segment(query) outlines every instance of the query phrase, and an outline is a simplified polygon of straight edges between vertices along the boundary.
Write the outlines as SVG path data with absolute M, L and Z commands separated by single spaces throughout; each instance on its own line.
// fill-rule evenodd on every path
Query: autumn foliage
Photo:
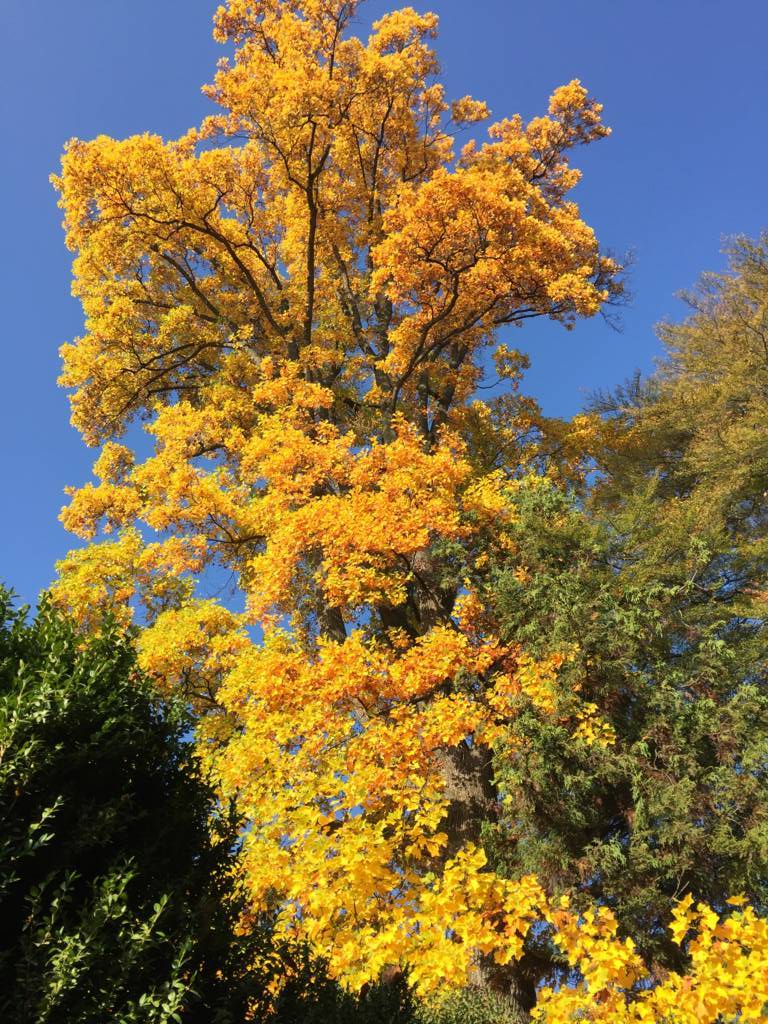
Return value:
M 73 491 L 63 523 L 89 542 L 62 561 L 54 598 L 90 627 L 108 607 L 127 623 L 138 612 L 142 664 L 162 685 L 186 697 L 198 712 L 198 747 L 221 789 L 249 820 L 239 859 L 253 919 L 272 914 L 279 929 L 309 939 L 341 980 L 356 988 L 399 965 L 421 993 L 474 982 L 498 985 L 512 979 L 530 929 L 547 929 L 578 982 L 539 990 L 535 1015 L 543 1020 L 657 1021 L 674 1008 L 679 1021 L 715 1020 L 719 1012 L 757 1021 L 765 998 L 768 943 L 765 921 L 739 905 L 725 916 L 683 900 L 671 925 L 679 942 L 690 932 L 691 972 L 658 977 L 605 906 L 579 913 L 532 874 L 509 878 L 489 864 L 480 833 L 509 797 L 494 776 L 494 756 L 526 744 L 518 713 L 526 705 L 566 729 L 573 744 L 606 749 L 617 742 L 614 728 L 576 680 L 563 687 L 560 670 L 575 657 L 569 647 L 539 658 L 503 631 L 483 588 L 484 566 L 514 554 L 515 494 L 557 481 L 578 479 L 586 447 L 577 430 L 550 425 L 516 389 L 523 358 L 496 342 L 499 328 L 543 315 L 566 325 L 595 314 L 619 292 L 618 266 L 603 254 L 570 194 L 579 179 L 571 151 L 607 136 L 599 106 L 576 80 L 554 91 L 546 114 L 525 124 L 518 115 L 491 124 L 483 141 L 474 125 L 490 117 L 483 101 L 445 98 L 432 43 L 438 19 L 407 8 L 379 19 L 366 42 L 349 31 L 359 3 L 339 0 L 232 0 L 215 14 L 215 37 L 234 48 L 205 92 L 222 110 L 175 142 L 149 136 L 70 143 L 57 181 L 87 332 L 63 350 L 63 384 L 73 390 L 73 422 L 98 454 L 94 482 Z M 232 574 L 244 599 L 237 611 L 202 595 L 215 566 Z M 485 404 L 474 399 L 491 349 L 507 395 Z M 142 420 L 151 451 L 131 423 Z

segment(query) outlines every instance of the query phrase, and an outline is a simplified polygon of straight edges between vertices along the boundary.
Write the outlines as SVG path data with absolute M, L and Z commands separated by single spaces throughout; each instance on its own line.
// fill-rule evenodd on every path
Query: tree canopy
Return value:
M 64 347 L 63 384 L 73 389 L 73 422 L 98 453 L 94 482 L 73 491 L 64 524 L 89 542 L 62 561 L 53 599 L 96 631 L 105 608 L 125 624 L 141 608 L 140 661 L 165 691 L 179 695 L 197 712 L 197 748 L 220 788 L 247 819 L 238 858 L 248 902 L 243 928 L 267 914 L 280 932 L 309 941 L 343 982 L 358 989 L 396 968 L 423 994 L 472 982 L 504 991 L 516 1013 L 551 1020 L 657 1021 L 685 996 L 693 1010 L 757 1020 L 763 1008 L 766 927 L 746 898 L 764 899 L 764 697 L 754 667 L 762 616 L 750 587 L 762 574 L 760 531 L 735 459 L 708 531 L 698 528 L 690 473 L 705 495 L 703 433 L 662 419 L 660 394 L 683 378 L 671 368 L 637 404 L 559 424 L 518 391 L 525 357 L 499 342 L 499 329 L 542 315 L 565 324 L 596 314 L 621 293 L 620 267 L 603 253 L 570 194 L 580 178 L 571 151 L 607 136 L 599 105 L 576 80 L 554 91 L 544 117 L 503 119 L 457 149 L 455 135 L 489 115 L 482 100 L 446 98 L 432 44 L 438 19 L 406 8 L 380 18 L 366 42 L 349 33 L 355 0 L 230 0 L 216 14 L 215 35 L 234 49 L 206 91 L 222 110 L 175 142 L 151 136 L 69 143 L 57 183 L 86 322 L 85 336 Z M 203 596 L 200 582 L 214 565 L 231 571 L 244 601 L 240 612 Z M 490 357 L 507 388 L 497 400 L 475 398 Z M 152 453 L 141 459 L 129 425 L 143 419 Z M 724 571 L 722 611 L 710 579 Z M 734 586 L 748 553 L 750 585 Z

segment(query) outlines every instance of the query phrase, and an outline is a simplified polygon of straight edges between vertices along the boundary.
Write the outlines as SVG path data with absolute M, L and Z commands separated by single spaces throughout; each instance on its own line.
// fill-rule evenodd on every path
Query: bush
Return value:
M 235 954 L 225 890 L 232 845 L 232 830 L 216 839 L 208 829 L 215 802 L 211 791 L 195 772 L 182 709 L 161 702 L 137 670 L 131 640 L 107 622 L 99 636 L 84 638 L 44 602 L 34 623 L 14 609 L 8 591 L 0 590 L 0 1018 L 7 1024 L 83 1024 L 109 1021 L 152 1024 L 178 1019 L 242 1022 L 246 995 L 224 987 L 223 976 Z

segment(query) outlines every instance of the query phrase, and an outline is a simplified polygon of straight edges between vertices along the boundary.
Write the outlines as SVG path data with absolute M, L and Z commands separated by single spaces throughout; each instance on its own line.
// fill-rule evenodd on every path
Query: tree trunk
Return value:
M 489 958 L 483 958 L 479 969 L 481 987 L 492 990 L 500 995 L 509 1009 L 512 1019 L 521 1024 L 527 1024 L 531 1019 L 530 1012 L 536 1003 L 536 983 L 538 979 L 531 969 L 532 965 L 527 962 L 527 955 L 523 954 L 522 958 L 508 965 L 498 965 Z
M 451 860 L 468 842 L 480 846 L 483 821 L 495 820 L 498 812 L 498 795 L 493 779 L 493 761 L 491 748 L 465 740 L 456 746 L 440 750 L 437 755 L 444 782 L 448 807 L 441 829 L 449 836 L 441 861 Z M 472 986 L 498 994 L 508 1006 L 512 1019 L 522 1024 L 531 1021 L 530 1012 L 536 1001 L 536 983 L 541 973 L 525 953 L 520 960 L 508 965 L 498 965 L 491 957 L 481 956 L 470 980 Z M 438 566 L 429 550 L 422 550 L 413 557 L 412 568 L 416 580 L 415 599 L 421 631 L 426 632 L 450 614 L 455 595 L 449 595 L 440 588 Z
M 493 781 L 492 752 L 486 745 L 470 745 L 465 740 L 455 747 L 443 748 L 437 755 L 445 783 L 445 795 L 448 802 L 448 808 L 442 827 L 448 837 L 445 858 L 450 859 L 469 842 L 480 845 L 482 821 L 495 818 L 497 807 L 497 794 Z
M 482 822 L 492 820 L 496 817 L 498 796 L 493 781 L 492 751 L 487 746 L 462 743 L 455 747 L 443 749 L 438 756 L 445 781 L 445 794 L 449 804 L 442 827 L 449 838 L 442 858 L 447 861 L 469 842 L 481 845 Z M 531 1020 L 530 1013 L 536 1003 L 536 985 L 542 974 L 542 963 L 528 952 L 519 959 L 507 965 L 499 965 L 490 956 L 480 956 L 470 979 L 472 986 L 499 996 L 507 1006 L 511 1019 L 522 1024 L 527 1024 Z

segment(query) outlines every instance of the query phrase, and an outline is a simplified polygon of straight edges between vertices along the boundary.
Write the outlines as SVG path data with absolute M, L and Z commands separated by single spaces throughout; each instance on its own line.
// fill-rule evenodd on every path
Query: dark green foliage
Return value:
M 497 783 L 507 799 L 500 821 L 486 825 L 485 842 L 494 859 L 511 877 L 533 870 L 553 893 L 571 891 L 585 905 L 596 900 L 612 907 L 650 966 L 679 968 L 681 952 L 665 935 L 673 900 L 689 892 L 721 909 L 727 896 L 744 892 L 760 913 L 768 909 L 768 554 L 768 448 L 765 440 L 768 385 L 768 243 L 738 243 L 732 254 L 732 275 L 707 278 L 691 300 L 693 313 L 685 324 L 663 328 L 670 355 L 649 382 L 633 384 L 596 404 L 606 418 L 602 444 L 593 453 L 600 472 L 578 501 L 544 482 L 518 488 L 514 495 L 518 516 L 511 532 L 514 554 L 484 575 L 485 596 L 503 625 L 504 636 L 538 656 L 571 650 L 574 656 L 560 670 L 561 705 L 556 716 L 544 716 L 522 700 L 515 733 L 525 741 L 496 760 Z M 568 692 L 578 688 L 579 700 L 592 701 L 617 733 L 617 744 L 604 748 L 573 741 Z M 545 976 L 551 951 L 542 937 L 530 944 Z
M 182 1012 L 184 1021 L 242 1022 L 247 993 L 240 950 L 232 937 L 226 894 L 232 832 L 214 840 L 209 831 L 209 817 L 215 808 L 212 793 L 195 772 L 180 710 L 161 704 L 137 672 L 131 641 L 107 624 L 100 636 L 84 639 L 45 604 L 32 625 L 13 609 L 5 591 L 0 594 L 0 1018 L 5 1023 L 166 1022 Z
M 325 963 L 314 956 L 306 946 L 283 946 L 273 950 L 271 957 L 264 958 L 259 969 L 263 974 L 264 981 L 277 976 L 283 979 L 277 1001 L 262 1013 L 274 1024 L 417 1024 L 415 1017 L 416 1005 L 402 975 L 374 984 L 366 985 L 360 993 L 350 993 L 329 977 Z
M 636 584 L 630 567 L 632 537 L 617 534 L 548 486 L 539 486 L 518 495 L 519 518 L 513 535 L 532 580 L 521 585 L 509 566 L 499 566 L 493 582 L 494 601 L 507 631 L 538 656 L 574 647 L 574 658 L 563 666 L 560 677 L 563 690 L 578 687 L 580 697 L 595 703 L 617 732 L 619 742 L 606 748 L 573 742 L 570 724 L 523 707 L 517 730 L 527 742 L 497 765 L 498 782 L 510 801 L 502 823 L 487 832 L 487 841 L 510 875 L 534 870 L 554 893 L 570 890 L 611 905 L 648 960 L 676 966 L 678 949 L 664 935 L 673 899 L 689 891 L 719 907 L 730 893 L 745 892 L 759 908 L 768 903 L 768 695 L 758 647 L 764 643 L 759 622 L 734 620 L 727 609 L 699 602 L 694 585 L 686 577 L 657 584 Z

